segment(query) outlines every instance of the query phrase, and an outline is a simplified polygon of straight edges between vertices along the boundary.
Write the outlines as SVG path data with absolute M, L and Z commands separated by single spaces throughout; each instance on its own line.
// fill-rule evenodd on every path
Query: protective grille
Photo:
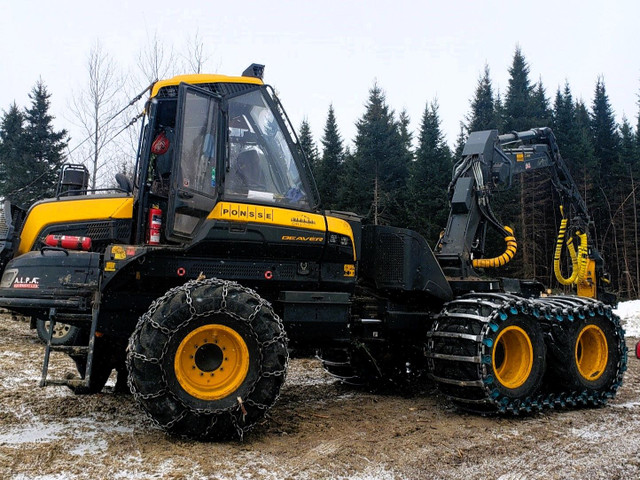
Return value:
M 377 264 L 377 274 L 384 283 L 397 283 L 402 284 L 404 281 L 403 271 L 404 263 L 404 238 L 396 234 L 382 233 L 379 237 L 379 243 L 382 247 L 378 249 L 380 260 Z
M 271 270 L 269 266 L 250 264 L 227 264 L 193 263 L 193 272 L 202 272 L 207 277 L 212 277 L 226 279 L 232 278 L 235 279 L 262 279 L 267 270 Z M 296 273 L 296 265 L 279 265 L 273 272 L 273 278 L 283 280 L 294 280 Z
M 109 238 L 111 222 L 96 222 L 98 223 L 89 224 L 87 227 L 87 236 L 88 236 L 95 240 L 99 240 Z
M 9 233 L 9 228 L 7 224 L 6 219 L 4 208 L 3 208 L 1 209 L 0 210 L 0 240 L 4 240 L 7 239 L 8 231 Z
M 223 96 L 234 94 L 250 89 L 255 88 L 256 84 L 230 83 L 204 83 L 202 84 L 197 84 L 197 87 L 204 89 L 216 94 Z M 172 85 L 160 88 L 156 96 L 158 98 L 164 98 L 177 97 L 178 93 L 178 85 Z

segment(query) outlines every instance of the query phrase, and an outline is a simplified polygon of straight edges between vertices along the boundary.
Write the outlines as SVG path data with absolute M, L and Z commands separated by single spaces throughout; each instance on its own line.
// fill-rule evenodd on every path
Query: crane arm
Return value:
M 580 240 L 579 254 L 590 259 L 591 263 L 587 265 L 586 260 L 579 262 L 579 268 L 582 273 L 581 282 L 589 278 L 589 289 L 577 292 L 586 296 L 596 296 L 596 277 L 603 276 L 604 267 L 602 258 L 594 245 L 589 243 L 585 235 L 591 228 L 593 224 L 585 203 L 560 153 L 555 136 L 550 128 L 545 127 L 499 135 L 496 130 L 472 132 L 462 152 L 462 157 L 454 166 L 449 192 L 451 208 L 447 226 L 436 247 L 436 254 L 445 273 L 451 277 L 464 278 L 478 276 L 474 269 L 503 266 L 515 255 L 517 244 L 513 231 L 498 220 L 491 209 L 491 196 L 498 188 L 510 188 L 515 175 L 524 174 L 544 168 L 550 172 L 553 185 L 560 199 L 560 203 L 571 217 L 563 223 L 563 233 L 568 230 L 567 222 Z M 483 258 L 488 227 L 495 229 L 504 237 L 506 245 L 505 253 L 492 259 Z

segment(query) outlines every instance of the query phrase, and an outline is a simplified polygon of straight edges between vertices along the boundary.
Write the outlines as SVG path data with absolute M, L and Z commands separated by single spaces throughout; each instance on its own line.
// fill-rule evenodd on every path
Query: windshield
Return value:
M 298 169 L 286 138 L 265 98 L 263 90 L 255 90 L 229 100 L 229 166 L 225 182 L 225 198 L 251 200 L 261 203 L 274 203 L 308 207 L 308 195 L 302 183 Z

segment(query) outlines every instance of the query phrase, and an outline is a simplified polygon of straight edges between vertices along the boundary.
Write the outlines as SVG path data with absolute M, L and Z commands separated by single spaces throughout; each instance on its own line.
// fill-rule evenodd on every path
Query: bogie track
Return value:
M 627 351 L 619 319 L 606 304 L 589 299 L 566 296 L 556 296 L 528 299 L 505 293 L 472 293 L 460 297 L 446 304 L 428 333 L 427 349 L 430 376 L 446 396 L 461 408 L 474 411 L 519 414 L 566 406 L 600 406 L 615 395 L 622 382 L 623 373 L 626 369 Z

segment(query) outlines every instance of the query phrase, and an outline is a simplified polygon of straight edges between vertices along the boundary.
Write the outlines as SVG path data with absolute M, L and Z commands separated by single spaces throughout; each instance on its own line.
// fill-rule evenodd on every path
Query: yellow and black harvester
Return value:
M 286 115 L 273 90 L 262 82 L 263 66 L 253 64 L 241 76 L 185 75 L 154 83 L 145 111 L 134 178 L 117 175 L 118 190 L 110 193 L 87 192 L 87 174 L 80 166 L 63 168 L 58 197 L 35 203 L 27 212 L 6 203 L 0 221 L 0 305 L 48 325 L 41 385 L 67 385 L 79 393 L 100 392 L 114 368 L 119 374 L 116 388 L 129 389 L 145 411 L 167 432 L 199 439 L 222 439 L 243 434 L 264 417 L 277 398 L 286 375 L 290 351 L 317 351 L 326 369 L 345 382 L 402 389 L 421 380 L 432 381 L 459 407 L 483 412 L 528 413 L 554 407 L 600 405 L 616 394 L 626 367 L 626 348 L 620 323 L 610 306 L 616 299 L 604 291 L 603 261 L 587 236 L 591 219 L 561 157 L 552 132 L 546 128 L 505 135 L 490 131 L 472 133 L 454 170 L 450 189 L 451 215 L 434 253 L 421 235 L 406 229 L 367 224 L 355 214 L 321 210 L 315 182 Z M 540 168 L 549 169 L 567 220 L 561 226 L 556 269 L 564 284 L 577 284 L 578 295 L 548 296 L 537 281 L 490 277 L 488 272 L 510 260 L 518 248 L 512 231 L 496 220 L 489 203 L 496 186 L 509 185 L 514 175 Z M 48 370 L 51 351 L 67 352 L 78 366 L 77 378 L 51 379 Z M 484 258 L 487 229 L 497 230 L 506 240 L 506 252 L 496 258 Z M 53 332 L 59 324 L 70 325 L 77 334 L 72 341 L 55 341 Z M 564 278 L 559 257 L 566 242 L 574 272 Z

